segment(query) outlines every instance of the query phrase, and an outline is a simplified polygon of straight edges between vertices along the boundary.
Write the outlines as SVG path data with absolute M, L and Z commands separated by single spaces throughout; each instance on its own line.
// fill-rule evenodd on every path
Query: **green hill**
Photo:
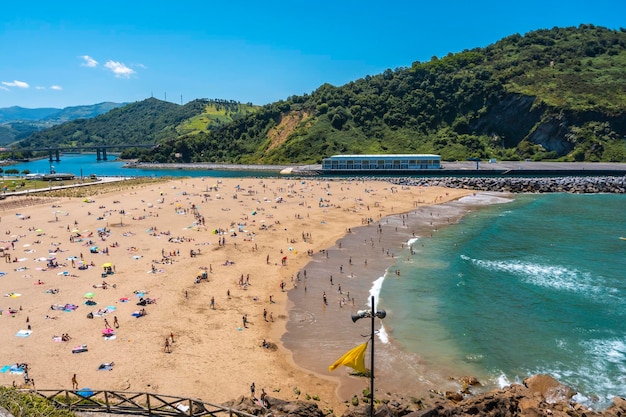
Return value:
M 491 45 L 437 58 L 360 79 L 340 87 L 324 84 L 309 95 L 295 96 L 264 106 L 257 112 L 212 131 L 169 139 L 141 158 L 146 161 L 206 161 L 244 163 L 319 163 L 323 157 L 339 153 L 436 153 L 448 160 L 461 160 L 468 157 L 518 159 L 549 159 L 599 161 L 625 161 L 626 155 L 626 32 L 587 25 L 534 31 L 524 35 L 512 35 Z

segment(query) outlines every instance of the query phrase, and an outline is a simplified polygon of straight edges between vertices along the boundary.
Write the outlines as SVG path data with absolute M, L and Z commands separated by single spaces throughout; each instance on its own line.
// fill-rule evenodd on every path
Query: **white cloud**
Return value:
M 53 85 L 49 88 L 56 91 L 61 91 L 62 89 L 62 87 L 58 85 Z
M 124 64 L 120 62 L 109 60 L 103 65 L 114 73 L 116 77 L 121 78 L 130 78 L 131 75 L 135 73 L 135 71 Z
M 0 85 L 0 90 L 6 91 L 10 91 L 8 88 L 3 85 Z
M 79 56 L 85 61 L 80 65 L 84 66 L 89 67 L 96 67 L 98 64 L 98 62 L 94 59 L 91 57 L 87 55 Z
M 14 80 L 15 81 L 11 82 L 2 81 L 2 84 L 9 87 L 14 87 L 23 88 L 25 89 L 30 87 L 28 83 L 22 81 Z

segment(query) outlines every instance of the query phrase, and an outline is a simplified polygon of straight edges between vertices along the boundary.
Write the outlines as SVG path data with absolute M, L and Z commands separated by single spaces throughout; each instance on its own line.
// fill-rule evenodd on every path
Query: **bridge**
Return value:
M 23 148 L 19 149 L 12 148 L 11 151 L 13 155 L 15 151 L 24 152 L 48 152 L 50 162 L 59 162 L 61 153 L 66 152 L 76 153 L 77 151 L 90 150 L 95 150 L 98 161 L 103 160 L 107 161 L 107 150 L 117 149 L 138 148 L 153 148 L 158 144 L 134 144 L 132 145 L 87 145 L 68 147 Z
M 20 391 L 42 397 L 58 409 L 65 409 L 75 412 L 97 412 L 153 416 L 196 417 L 208 415 L 212 416 L 243 417 L 257 417 L 250 414 L 231 408 L 206 402 L 196 399 L 151 393 L 102 390 L 92 390 L 84 388 L 79 390 L 57 389 L 32 390 L 24 389 Z

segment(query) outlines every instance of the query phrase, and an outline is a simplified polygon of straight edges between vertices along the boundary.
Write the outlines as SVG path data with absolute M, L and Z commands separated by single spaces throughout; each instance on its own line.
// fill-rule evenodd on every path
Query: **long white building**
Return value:
M 393 154 L 379 155 L 371 154 L 369 155 L 335 155 L 323 159 L 322 164 L 322 172 L 327 173 L 354 172 L 377 172 L 381 173 L 388 172 L 405 172 L 441 169 L 441 158 L 439 155 L 427 154 Z

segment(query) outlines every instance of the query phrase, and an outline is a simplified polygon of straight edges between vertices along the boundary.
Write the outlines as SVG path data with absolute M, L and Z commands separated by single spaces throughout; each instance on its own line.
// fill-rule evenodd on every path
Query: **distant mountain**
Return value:
M 43 120 L 61 123 L 77 119 L 89 119 L 106 113 L 112 110 L 126 105 L 127 103 L 101 102 L 97 104 L 67 107 L 43 118 Z
M 55 108 L 38 108 L 32 109 L 15 106 L 5 108 L 0 108 L 0 123 L 19 121 L 34 121 L 41 120 L 57 112 L 61 111 L 61 109 Z
M 105 113 L 111 110 L 125 105 L 125 103 L 102 102 L 98 104 L 67 107 L 62 109 L 54 108 L 38 108 L 32 109 L 15 106 L 7 108 L 0 108 L 0 145 L 6 145 L 27 137 L 31 134 L 71 120 L 92 118 Z

